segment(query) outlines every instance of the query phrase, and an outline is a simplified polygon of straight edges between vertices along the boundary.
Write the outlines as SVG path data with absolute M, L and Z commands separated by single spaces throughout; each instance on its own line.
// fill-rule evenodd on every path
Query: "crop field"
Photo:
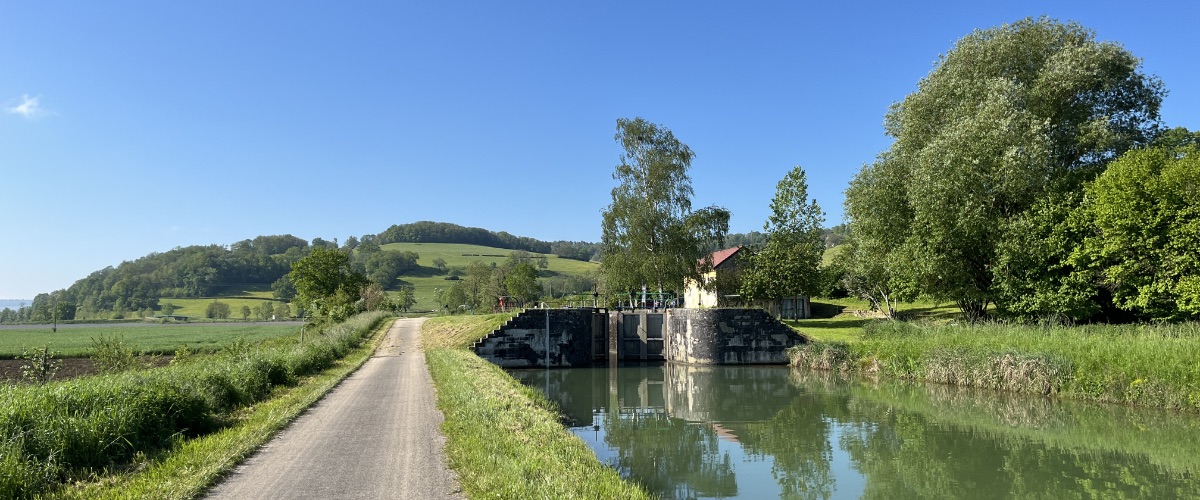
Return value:
M 437 310 L 439 306 L 434 299 L 436 290 L 448 288 L 453 285 L 454 281 L 446 280 L 446 274 L 437 269 L 433 262 L 439 258 L 445 261 L 448 268 L 465 268 L 473 262 L 480 261 L 489 264 L 502 264 L 513 250 L 474 245 L 441 243 L 394 243 L 381 246 L 384 250 L 397 251 L 410 251 L 419 254 L 418 264 L 422 267 L 419 271 L 400 277 L 400 285 L 413 286 L 417 302 L 413 310 L 424 311 Z M 570 275 L 581 275 L 596 271 L 598 267 L 598 263 L 559 258 L 555 255 L 530 253 L 535 257 L 544 255 L 547 259 L 548 268 L 540 271 L 541 276 Z
M 148 354 L 170 354 L 186 345 L 189 349 L 199 352 L 214 352 L 239 340 L 254 343 L 272 339 L 297 335 L 301 326 L 264 323 L 254 324 L 200 323 L 135 324 L 125 323 L 113 325 L 70 325 L 53 332 L 44 326 L 37 328 L 0 330 L 0 358 L 10 359 L 21 355 L 24 350 L 48 346 L 53 351 L 58 351 L 60 357 L 83 357 L 93 345 L 93 338 L 118 336 L 134 350 Z

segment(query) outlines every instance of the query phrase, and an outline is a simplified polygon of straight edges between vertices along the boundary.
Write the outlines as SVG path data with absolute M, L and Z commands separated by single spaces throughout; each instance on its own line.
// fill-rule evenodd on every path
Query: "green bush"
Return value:
M 137 363 L 136 355 L 131 346 L 124 342 L 123 336 L 119 335 L 112 336 L 102 335 L 92 339 L 92 346 L 88 351 L 87 356 L 92 359 L 101 373 L 117 373 L 134 368 Z

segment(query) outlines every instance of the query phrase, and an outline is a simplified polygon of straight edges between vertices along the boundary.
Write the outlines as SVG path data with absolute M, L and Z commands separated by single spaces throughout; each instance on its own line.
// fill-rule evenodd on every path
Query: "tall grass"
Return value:
M 998 324 L 974 325 L 939 325 L 886 321 L 867 323 L 860 341 L 845 343 L 814 343 L 791 352 L 794 365 L 812 368 L 875 373 L 902 378 L 1011 391 L 1061 395 L 1065 397 L 1176 409 L 1200 411 L 1200 323 L 1131 325 L 1041 326 Z M 835 364 L 827 351 L 844 352 Z
M 369 313 L 327 328 L 309 342 L 266 348 L 237 349 L 217 356 L 161 368 L 77 379 L 40 386 L 0 386 L 0 498 L 30 498 L 58 484 L 84 480 L 127 466 L 136 456 L 166 449 L 187 438 L 202 435 L 224 427 L 236 410 L 266 399 L 277 386 L 294 384 L 298 377 L 319 371 L 359 345 L 386 316 L 380 313 Z

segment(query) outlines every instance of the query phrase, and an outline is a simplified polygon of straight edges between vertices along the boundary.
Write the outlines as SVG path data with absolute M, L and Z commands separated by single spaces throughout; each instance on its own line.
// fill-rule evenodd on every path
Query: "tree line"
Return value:
M 580 241 L 561 241 L 548 242 L 532 238 L 515 236 L 503 231 L 497 232 L 475 227 L 466 227 L 450 223 L 423 221 L 413 223 L 394 225 L 378 234 L 376 239 L 379 244 L 398 243 L 455 243 L 476 245 L 546 254 L 553 254 L 563 258 L 585 261 L 592 260 L 596 255 L 599 244 Z
M 237 242 L 227 247 L 219 245 L 179 247 L 166 252 L 157 252 L 96 271 L 77 281 L 65 290 L 39 294 L 33 300 L 29 321 L 67 320 L 79 318 L 97 318 L 124 317 L 129 312 L 159 311 L 161 297 L 195 298 L 215 295 L 231 286 L 271 285 L 289 272 L 291 263 L 303 257 L 308 250 L 308 242 L 290 235 L 258 237 Z

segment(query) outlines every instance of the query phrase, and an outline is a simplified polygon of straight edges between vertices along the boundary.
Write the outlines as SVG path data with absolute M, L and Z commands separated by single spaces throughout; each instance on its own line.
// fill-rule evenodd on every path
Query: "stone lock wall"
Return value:
M 593 363 L 592 344 L 594 309 L 530 309 L 524 311 L 488 336 L 475 344 L 473 351 L 482 358 L 503 367 L 555 367 L 588 366 Z M 549 342 L 547 343 L 546 319 L 549 314 Z
M 601 310 L 581 308 L 577 309 L 531 309 L 525 311 L 474 345 L 474 352 L 483 358 L 502 367 L 570 367 L 589 366 L 599 361 L 663 359 L 669 362 L 702 365 L 725 364 L 788 364 L 786 349 L 807 342 L 806 339 L 761 309 L 668 309 L 661 318 L 661 340 L 654 339 L 655 335 L 643 335 L 648 326 L 659 324 L 658 320 L 649 322 L 649 316 L 659 316 L 642 312 L 613 312 L 606 314 Z M 621 335 L 627 316 L 634 316 L 640 339 Z M 550 322 L 548 345 L 546 323 L 547 314 Z
M 673 362 L 695 364 L 786 364 L 788 360 L 786 349 L 807 342 L 803 337 L 762 310 L 758 309 L 669 309 L 666 314 L 665 334 L 668 345 L 666 360 Z

